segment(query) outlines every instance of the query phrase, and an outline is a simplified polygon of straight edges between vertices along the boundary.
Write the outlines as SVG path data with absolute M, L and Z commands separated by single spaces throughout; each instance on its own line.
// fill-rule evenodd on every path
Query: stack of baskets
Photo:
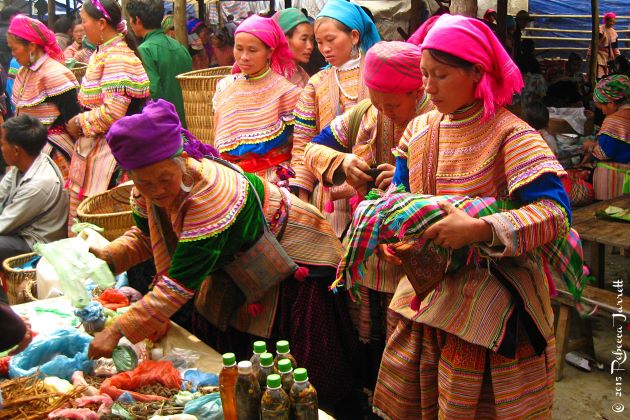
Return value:
M 208 144 L 212 144 L 214 136 L 212 100 L 218 82 L 231 72 L 232 66 L 225 66 L 193 71 L 177 76 L 182 92 L 187 126 L 188 130 L 201 141 Z
M 112 241 L 119 237 L 132 227 L 134 223 L 131 212 L 129 200 L 133 183 L 129 182 L 120 185 L 106 192 L 90 197 L 81 203 L 77 210 L 77 214 L 79 221 L 93 224 L 104 229 L 103 235 L 107 240 Z
M 38 300 L 33 296 L 36 296 L 36 269 L 19 269 L 37 255 L 36 253 L 28 253 L 5 259 L 3 263 L 4 274 L 7 285 L 7 297 L 11 305 L 19 304 Z
M 78 62 L 70 69 L 79 83 L 80 85 L 82 82 L 82 80 L 86 72 L 88 65 L 85 63 Z

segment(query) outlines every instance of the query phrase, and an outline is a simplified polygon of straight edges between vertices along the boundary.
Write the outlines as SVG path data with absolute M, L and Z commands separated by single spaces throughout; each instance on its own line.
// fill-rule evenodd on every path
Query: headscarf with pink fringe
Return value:
M 420 29 L 420 41 L 422 50 L 429 49 L 441 51 L 447 53 L 474 64 L 481 64 L 483 68 L 483 74 L 475 89 L 475 97 L 483 101 L 484 105 L 484 120 L 491 118 L 495 113 L 497 108 L 510 104 L 514 93 L 519 93 L 524 86 L 523 80 L 519 70 L 492 31 L 483 21 L 462 16 L 443 15 L 433 22 L 426 21 L 425 25 L 432 23 L 433 25 L 428 31 Z
M 296 69 L 296 65 L 293 59 L 293 55 L 290 49 L 284 33 L 276 21 L 270 18 L 265 18 L 257 15 L 253 15 L 240 24 L 236 30 L 235 35 L 242 33 L 248 33 L 258 38 L 266 45 L 273 50 L 270 60 L 270 66 L 273 71 L 288 78 L 292 76 Z M 231 73 L 240 73 L 241 70 L 235 62 Z
M 15 16 L 11 21 L 8 32 L 10 34 L 41 46 L 48 55 L 55 60 L 64 63 L 65 59 L 64 53 L 57 44 L 54 33 L 46 27 L 43 23 L 39 21 L 20 14 Z

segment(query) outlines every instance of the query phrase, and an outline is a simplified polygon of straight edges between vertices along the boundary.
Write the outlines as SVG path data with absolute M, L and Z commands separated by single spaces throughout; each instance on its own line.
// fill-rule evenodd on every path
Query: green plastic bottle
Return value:
M 260 369 L 257 375 L 257 378 L 262 391 L 266 388 L 267 378 L 269 375 L 274 373 L 274 361 L 272 353 L 263 353 L 260 357 Z
M 252 370 L 252 366 L 250 361 L 242 361 L 238 363 L 238 377 L 235 384 L 234 393 L 236 404 L 236 409 L 238 420 L 253 420 L 258 419 L 260 415 L 261 391 L 259 384 Z
M 255 375 L 258 375 L 258 371 L 260 370 L 260 355 L 266 352 L 266 343 L 263 341 L 256 341 L 253 345 L 253 354 L 249 361 L 252 363 L 252 368 Z
M 281 340 L 276 343 L 276 354 L 274 362 L 277 373 L 278 362 L 283 359 L 288 359 L 291 361 L 293 369 L 296 369 L 298 365 L 296 359 L 291 355 L 290 351 L 289 342 L 285 340 Z
M 219 375 L 219 385 L 221 401 L 223 409 L 224 420 L 237 420 L 235 397 L 234 392 L 236 381 L 238 377 L 238 371 L 236 363 L 236 358 L 234 353 L 227 353 L 222 356 L 223 362 L 223 367 Z
M 281 381 L 283 390 L 289 395 L 292 387 L 294 383 L 293 369 L 291 361 L 288 359 L 283 359 L 278 362 L 278 370 L 281 377 Z
M 318 420 L 318 407 L 317 394 L 315 389 L 308 380 L 307 370 L 303 368 L 297 368 L 294 372 L 294 383 L 291 389 L 290 398 L 293 415 L 294 420 Z
M 261 412 L 263 420 L 289 420 L 290 416 L 290 399 L 286 392 L 282 389 L 280 376 L 276 374 L 272 374 L 267 377 L 267 388 L 263 395 L 261 403 Z

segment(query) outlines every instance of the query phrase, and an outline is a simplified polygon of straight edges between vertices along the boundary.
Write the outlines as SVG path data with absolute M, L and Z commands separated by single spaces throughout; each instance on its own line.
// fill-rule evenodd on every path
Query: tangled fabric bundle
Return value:
M 98 297 L 98 301 L 106 308 L 113 310 L 116 310 L 120 308 L 125 307 L 130 305 L 130 301 L 125 294 L 121 291 L 113 289 L 107 289 Z
M 74 313 L 81 321 L 87 333 L 92 334 L 102 331 L 105 325 L 106 319 L 101 303 L 92 301 L 82 309 L 76 309 Z
M 147 395 L 137 392 L 135 392 L 144 386 L 159 383 L 168 388 L 179 390 L 182 384 L 182 380 L 180 375 L 176 368 L 170 362 L 164 361 L 156 361 L 148 360 L 143 362 L 133 371 L 121 373 L 113 376 L 103 381 L 100 388 L 100 392 L 108 395 L 114 399 L 116 399 L 125 392 L 129 393 L 135 400 L 140 402 L 161 401 L 166 400 L 165 397 L 154 395 Z
M 440 207 L 438 203 L 446 201 L 473 217 L 480 217 L 517 208 L 520 204 L 507 200 L 498 200 L 494 198 L 475 198 L 452 196 L 433 196 L 402 193 L 393 193 L 377 199 L 369 199 L 361 203 L 354 215 L 353 220 L 348 232 L 348 246 L 337 271 L 336 281 L 329 287 L 333 290 L 345 284 L 347 289 L 352 291 L 358 297 L 358 280 L 364 276 L 364 263 L 375 251 L 376 246 L 381 243 L 394 243 L 406 238 L 420 238 L 426 229 L 444 217 L 445 213 Z M 582 246 L 577 232 L 572 228 L 566 237 L 557 239 L 541 247 L 539 251 L 542 255 L 544 269 L 552 292 L 555 288 L 549 269 L 553 268 L 579 303 L 582 291 L 588 280 L 584 272 L 584 266 Z M 450 265 L 459 266 L 469 263 L 474 252 L 483 257 L 480 247 L 470 246 L 467 252 L 452 253 Z

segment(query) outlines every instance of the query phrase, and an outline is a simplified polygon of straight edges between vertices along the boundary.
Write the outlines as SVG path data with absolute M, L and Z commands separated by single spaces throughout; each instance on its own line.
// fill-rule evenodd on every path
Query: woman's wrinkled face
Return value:
M 481 65 L 475 65 L 474 70 L 469 70 L 448 65 L 435 60 L 427 49 L 422 53 L 421 70 L 423 77 L 423 85 L 426 92 L 440 113 L 448 114 L 452 113 L 465 106 L 473 103 L 475 99 L 474 94 L 477 82 L 481 79 Z
M 182 183 L 183 175 L 182 167 L 172 159 L 168 159 L 139 169 L 128 172 L 130 176 L 141 195 L 159 207 L 165 208 L 169 208 L 182 191 L 181 187 Z
M 339 28 L 337 23 L 332 19 L 328 18 L 319 18 L 315 24 L 315 38 L 319 49 L 327 62 L 331 65 L 337 67 L 341 66 L 352 58 L 353 45 L 358 45 L 359 39 L 359 35 L 358 31 L 354 30 L 350 33 L 345 32 Z
M 236 34 L 235 38 L 234 53 L 236 62 L 244 74 L 256 74 L 265 68 L 271 56 L 273 50 L 268 47 L 259 39 L 253 35 L 243 32 Z
M 80 44 L 82 41 L 85 35 L 85 29 L 83 24 L 76 24 L 74 28 L 72 33 L 74 41 Z
M 416 115 L 417 100 L 421 97 L 422 92 L 421 88 L 412 92 L 400 94 L 389 93 L 385 93 L 369 89 L 371 103 L 381 112 L 399 126 L 406 126 Z
M 32 43 L 28 44 L 25 44 L 9 33 L 7 36 L 7 43 L 12 55 L 18 62 L 22 66 L 29 66 L 34 63 L 31 63 L 31 55 L 34 54 L 37 48 L 36 44 Z
M 314 31 L 312 25 L 309 23 L 302 23 L 296 27 L 292 35 L 288 40 L 288 43 L 293 54 L 295 61 L 300 64 L 306 64 L 309 62 L 314 46 Z
M 86 13 L 84 8 L 81 8 L 80 14 L 84 30 L 88 40 L 91 44 L 96 45 L 100 45 L 101 41 L 101 37 L 103 29 L 106 24 L 104 19 L 95 19 L 90 16 Z

